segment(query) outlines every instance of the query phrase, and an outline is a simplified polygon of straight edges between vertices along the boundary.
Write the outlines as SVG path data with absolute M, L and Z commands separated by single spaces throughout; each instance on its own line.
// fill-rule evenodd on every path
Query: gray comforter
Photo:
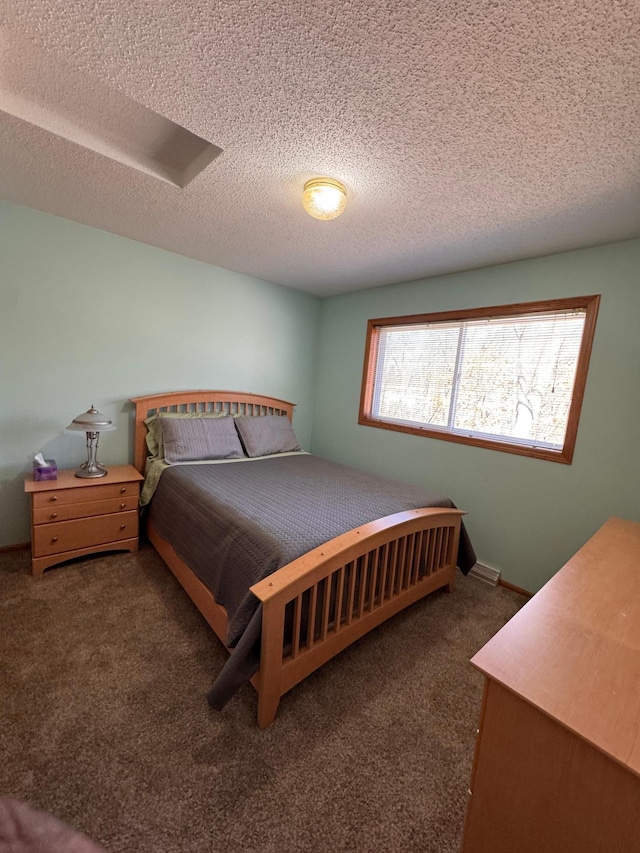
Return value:
M 227 645 L 234 650 L 207 697 L 214 708 L 221 709 L 236 691 L 258 668 L 261 611 L 258 600 L 248 591 L 250 586 L 308 551 L 353 528 L 396 512 L 428 506 L 454 507 L 451 499 L 306 454 L 256 460 L 244 463 L 213 465 L 184 465 L 164 470 L 149 509 L 151 522 L 212 593 L 229 615 Z M 475 555 L 463 526 L 457 563 L 465 574 L 475 564 Z

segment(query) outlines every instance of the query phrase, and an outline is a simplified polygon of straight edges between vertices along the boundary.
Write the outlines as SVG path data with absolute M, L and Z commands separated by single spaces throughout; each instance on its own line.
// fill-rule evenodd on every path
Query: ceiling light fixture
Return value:
M 315 178 L 305 183 L 303 194 L 303 206 L 307 213 L 318 220 L 330 220 L 336 218 L 344 211 L 347 200 L 346 189 L 344 185 L 338 181 L 330 178 Z

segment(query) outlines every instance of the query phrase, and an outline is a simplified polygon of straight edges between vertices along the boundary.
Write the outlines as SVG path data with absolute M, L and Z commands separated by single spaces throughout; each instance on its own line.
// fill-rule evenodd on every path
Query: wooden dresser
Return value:
M 94 479 L 77 478 L 72 470 L 61 470 L 56 481 L 34 482 L 32 477 L 25 478 L 25 491 L 31 495 L 32 556 L 32 573 L 39 576 L 49 567 L 72 558 L 109 550 L 138 550 L 138 510 L 141 475 L 132 465 L 109 466 L 107 476 Z
M 486 676 L 486 680 L 462 848 L 463 853 L 638 853 L 640 849 L 640 524 L 612 517 L 471 661 Z

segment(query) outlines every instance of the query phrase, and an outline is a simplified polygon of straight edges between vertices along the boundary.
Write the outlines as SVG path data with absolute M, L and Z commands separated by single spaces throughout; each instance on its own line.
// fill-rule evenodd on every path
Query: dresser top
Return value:
M 34 482 L 32 474 L 25 477 L 24 490 L 28 493 L 33 492 L 52 491 L 71 488 L 79 488 L 102 485 L 143 480 L 145 478 L 131 465 L 108 465 L 108 474 L 99 478 L 80 478 L 75 476 L 75 470 L 59 470 L 56 480 Z
M 472 659 L 473 665 L 640 776 L 640 524 L 612 517 L 575 555 Z

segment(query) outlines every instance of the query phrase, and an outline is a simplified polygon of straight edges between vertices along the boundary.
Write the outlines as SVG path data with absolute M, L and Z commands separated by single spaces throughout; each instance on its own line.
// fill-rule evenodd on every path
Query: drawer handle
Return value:
M 122 524 L 121 526 L 120 524 L 120 530 L 122 530 L 126 529 L 126 524 Z
M 125 509 L 126 507 L 126 502 L 125 504 L 124 502 L 120 504 L 120 509 Z
M 50 515 L 51 520 L 52 519 L 54 519 L 58 517 L 58 513 L 56 512 L 55 512 Z
M 58 537 L 56 536 L 54 537 L 52 537 L 51 541 L 52 543 L 56 543 L 58 541 Z
M 53 496 L 49 498 L 51 502 L 56 502 L 58 500 L 57 496 Z
M 121 495 L 126 493 L 126 487 L 122 487 L 120 490 Z

